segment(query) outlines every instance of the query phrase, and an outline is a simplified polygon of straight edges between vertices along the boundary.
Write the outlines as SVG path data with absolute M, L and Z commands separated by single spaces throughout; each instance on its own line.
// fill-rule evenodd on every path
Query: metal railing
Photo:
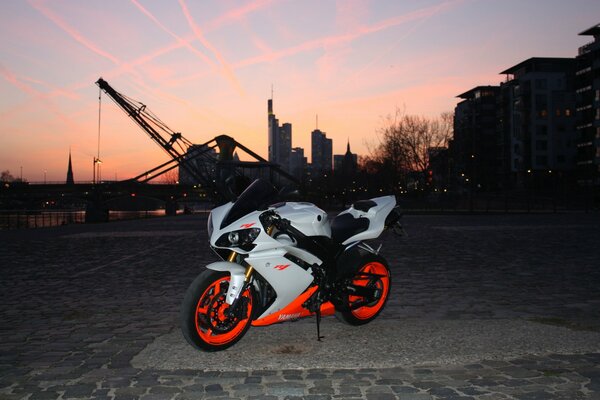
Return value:
M 54 211 L 42 210 L 0 210 L 0 229 L 21 229 L 51 227 L 73 224 L 81 224 L 85 223 L 85 210 L 58 210 Z M 109 221 L 160 217 L 165 215 L 165 209 L 141 211 L 109 211 Z M 179 210 L 178 213 L 184 212 Z
M 85 222 L 85 211 L 57 211 L 35 210 L 0 210 L 0 229 L 10 229 L 33 228 L 57 226 Z

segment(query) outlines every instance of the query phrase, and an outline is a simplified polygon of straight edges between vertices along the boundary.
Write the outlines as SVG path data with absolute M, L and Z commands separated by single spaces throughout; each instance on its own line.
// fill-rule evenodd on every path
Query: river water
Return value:
M 85 223 L 85 211 L 81 210 L 76 211 L 66 210 L 56 210 L 48 211 L 44 210 L 24 211 L 6 210 L 8 211 L 0 211 L 0 229 L 11 229 L 30 228 L 47 227 L 77 223 Z M 165 216 L 165 209 L 145 211 L 109 211 L 109 221 L 157 217 Z

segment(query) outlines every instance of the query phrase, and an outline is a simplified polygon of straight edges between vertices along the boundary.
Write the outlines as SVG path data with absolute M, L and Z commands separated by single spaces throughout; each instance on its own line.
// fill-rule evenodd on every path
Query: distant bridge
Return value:
M 220 135 L 203 144 L 195 144 L 185 138 L 181 133 L 173 131 L 143 104 L 116 91 L 101 77 L 96 83 L 102 91 L 107 94 L 144 132 L 168 154 L 169 160 L 131 179 L 111 182 L 60 184 L 31 184 L 23 182 L 3 182 L 0 191 L 0 209 L 25 209 L 86 207 L 86 222 L 97 222 L 108 221 L 108 211 L 117 207 L 147 207 L 158 201 L 165 209 L 167 215 L 174 215 L 180 202 L 208 201 L 219 204 L 231 199 L 242 190 L 256 177 L 267 178 L 276 186 L 298 184 L 296 178 L 285 171 L 278 165 L 269 162 L 228 135 Z M 187 177 L 185 181 L 180 178 L 181 184 L 157 184 L 149 182 L 176 168 Z M 234 155 L 237 150 L 244 152 L 251 161 L 241 161 Z M 94 158 L 94 162 L 101 160 Z
M 0 209 L 24 209 L 28 210 L 86 208 L 86 222 L 103 222 L 108 221 L 108 210 L 146 210 L 156 208 L 164 208 L 167 215 L 175 215 L 179 206 L 183 202 L 200 202 L 212 200 L 204 189 L 198 185 L 164 184 L 157 184 L 141 183 L 131 180 L 125 181 L 96 183 L 56 184 L 32 184 L 17 182 L 5 182 L 0 188 Z

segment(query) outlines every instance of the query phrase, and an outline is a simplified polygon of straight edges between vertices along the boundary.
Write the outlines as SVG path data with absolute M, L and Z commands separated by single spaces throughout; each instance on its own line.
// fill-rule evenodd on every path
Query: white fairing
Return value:
M 369 225 L 368 229 L 353 236 L 345 240 L 342 244 L 346 245 L 357 241 L 373 239 L 377 238 L 383 231 L 385 227 L 385 220 L 396 204 L 395 196 L 392 195 L 369 199 L 377 204 L 373 207 L 372 207 L 366 212 L 351 207 L 338 215 L 350 214 L 355 218 L 359 218 L 361 217 L 369 219 Z
M 329 221 L 326 213 L 322 210 L 311 203 L 297 202 L 287 202 L 282 206 L 275 208 L 276 212 L 282 217 L 290 220 L 293 226 L 308 236 L 322 236 L 331 237 L 331 230 Z
M 260 233 L 252 243 L 253 247 L 245 250 L 237 247 L 221 247 L 246 255 L 245 261 L 267 280 L 276 293 L 276 300 L 259 318 L 265 317 L 284 308 L 308 288 L 314 279 L 311 266 L 321 264 L 322 260 L 303 249 L 296 247 L 295 242 L 286 235 L 272 237 L 267 234 L 259 218 L 264 211 L 253 211 L 221 228 L 221 223 L 234 204 L 228 203 L 212 210 L 208 224 L 211 245 L 218 248 L 217 241 L 231 232 L 247 229 L 260 229 Z M 310 203 L 289 202 L 269 209 L 289 220 L 294 227 L 308 236 L 325 236 L 331 238 L 331 228 L 329 219 L 324 211 Z M 394 195 L 370 199 L 377 204 L 366 212 L 350 208 L 339 215 L 349 213 L 355 218 L 369 218 L 369 228 L 349 238 L 342 243 L 345 245 L 362 240 L 373 239 L 379 236 L 385 227 L 385 219 L 394 207 L 396 203 Z M 229 271 L 233 279 L 228 291 L 226 300 L 229 304 L 240 294 L 242 278 L 242 266 L 228 262 L 219 262 L 210 265 L 208 268 L 221 271 Z M 303 267 L 285 257 L 286 253 L 303 260 Z
M 283 256 L 290 253 L 304 260 L 310 265 L 315 263 L 320 264 L 320 260 L 313 255 L 295 246 L 294 242 L 285 236 L 278 240 L 268 235 L 260 223 L 259 216 L 264 211 L 256 211 L 246 215 L 233 223 L 220 229 L 221 222 L 233 204 L 228 203 L 212 210 L 210 218 L 213 230 L 210 239 L 211 246 L 217 247 L 216 242 L 221 236 L 246 227 L 260 228 L 261 232 L 254 241 L 254 248 L 250 251 L 246 251 L 239 248 L 231 248 L 237 252 L 248 255 L 245 261 L 264 277 L 278 294 L 274 302 L 260 317 L 264 317 L 278 311 L 286 306 L 307 289 L 314 279 L 310 268 L 306 270 Z M 312 224 L 308 222 L 314 217 L 316 222 L 316 211 L 306 211 L 296 214 L 303 222 L 300 226 L 309 229 Z M 232 280 L 235 275 L 239 276 L 238 264 L 221 262 L 213 264 L 208 268 L 221 270 L 226 269 L 228 263 L 231 267 Z M 239 293 L 239 289 L 235 290 L 231 284 L 227 294 L 226 301 L 230 304 Z M 318 228 L 314 228 L 316 233 Z M 312 207 L 319 210 L 316 206 Z
M 260 252 L 252 252 L 246 260 L 251 265 L 266 279 L 267 279 L 277 294 L 277 298 L 274 302 L 259 318 L 267 316 L 282 309 L 290 303 L 309 287 L 314 278 L 309 268 L 307 271 L 283 256 L 288 252 L 284 247 L 280 249 Z

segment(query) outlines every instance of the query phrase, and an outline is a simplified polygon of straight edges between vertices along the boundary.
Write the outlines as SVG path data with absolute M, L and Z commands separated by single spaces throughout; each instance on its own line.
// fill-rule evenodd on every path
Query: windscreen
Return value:
M 253 211 L 265 209 L 267 205 L 273 203 L 276 199 L 276 190 L 268 181 L 261 179 L 257 179 L 245 189 L 235 202 L 223 220 L 220 227 L 221 229 Z

